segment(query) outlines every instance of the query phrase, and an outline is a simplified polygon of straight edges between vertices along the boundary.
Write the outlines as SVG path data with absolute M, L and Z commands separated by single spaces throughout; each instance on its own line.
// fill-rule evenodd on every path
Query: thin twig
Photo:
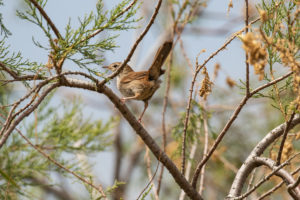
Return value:
M 122 160 L 123 154 L 122 143 L 121 124 L 121 120 L 118 120 L 115 131 L 114 144 L 115 157 L 114 166 L 114 172 L 113 181 L 122 181 L 121 178 L 120 173 L 121 175 Z M 121 196 L 122 194 L 122 186 L 118 186 L 112 194 L 114 200 L 118 200 L 122 198 Z M 119 116 L 118 112 L 117 114 L 116 112 L 115 114 Z
M 185 1 L 180 8 L 179 12 L 178 13 L 177 17 L 173 25 L 174 34 L 176 31 L 177 33 L 177 25 L 180 19 L 183 12 L 187 6 L 189 2 L 189 0 L 185 0 Z
M 207 154 L 208 150 L 208 127 L 207 116 L 206 111 L 207 113 L 206 108 L 206 100 L 204 103 L 203 110 L 204 108 L 203 117 L 204 134 L 204 141 L 205 139 L 204 144 L 203 155 L 205 156 Z M 204 188 L 205 169 L 205 165 L 204 165 L 201 170 L 201 175 L 200 180 L 199 191 L 200 195 L 202 195 Z
M 168 103 L 169 94 L 170 88 L 171 72 L 172 62 L 173 57 L 172 56 L 172 49 L 170 53 L 170 58 L 168 63 L 167 70 L 166 85 L 164 99 L 163 103 L 162 120 L 162 131 L 163 145 L 163 149 L 164 153 L 166 151 L 167 139 L 166 120 L 166 114 Z M 160 173 L 158 180 L 157 192 L 158 196 L 160 191 L 162 179 L 163 175 L 164 167 L 162 164 L 161 168 Z
M 188 181 L 190 177 L 190 173 L 192 168 L 192 161 L 193 161 L 196 154 L 196 153 L 198 142 L 196 139 L 192 145 L 189 155 L 189 161 L 188 161 L 185 173 L 185 177 Z M 185 194 L 184 190 L 181 190 L 180 197 L 179 195 L 179 200 L 184 200 L 185 196 Z M 200 127 L 198 127 L 198 130 L 200 130 Z
M 49 25 L 52 29 L 58 39 L 62 39 L 62 37 L 58 30 L 50 18 L 42 7 L 34 0 L 29 0 L 39 11 L 41 14 L 45 19 Z
M 181 173 L 184 174 L 185 172 L 185 163 L 186 157 L 185 153 L 186 145 L 186 136 L 188 127 L 190 111 L 191 110 L 192 96 L 191 96 L 190 97 L 187 106 L 186 110 L 186 114 L 184 122 L 184 127 L 182 137 L 182 148 L 181 155 L 182 159 L 181 164 Z M 190 91 L 190 96 L 193 92 L 193 87 L 195 83 L 197 75 L 197 72 L 195 72 L 193 78 L 191 86 L 192 84 L 192 86 L 189 91 Z M 196 68 L 198 68 L 198 59 L 197 57 L 196 64 Z
M 282 153 L 284 146 L 288 133 L 290 129 L 291 122 L 292 122 L 295 115 L 295 111 L 293 111 L 293 112 L 289 120 L 289 121 L 286 122 L 287 124 L 283 134 L 283 136 L 280 146 L 277 157 L 276 164 L 276 165 L 280 165 L 282 154 Z M 296 111 L 298 107 L 298 104 L 295 109 Z
M 250 178 L 249 181 L 247 189 L 247 192 L 249 192 L 249 190 L 253 187 L 253 183 L 255 178 L 257 168 L 255 168 L 252 173 Z
M 193 71 L 193 66 L 191 61 L 187 55 L 185 50 L 183 42 L 181 38 L 177 39 L 179 40 L 181 52 L 182 52 L 183 56 L 185 59 L 191 71 Z
M 186 145 L 186 137 L 189 120 L 189 116 L 190 112 L 192 96 L 190 96 L 190 98 L 188 102 L 186 110 L 186 114 L 184 122 L 184 127 L 182 137 L 182 143 L 181 158 L 182 156 L 181 165 L 181 173 L 184 174 L 185 172 L 185 163 L 186 157 L 185 153 Z M 185 26 L 188 22 L 190 18 L 194 15 L 195 12 L 194 12 L 197 8 L 197 2 L 199 1 L 194 1 L 194 3 L 191 10 L 185 19 L 185 20 L 180 30 L 177 30 L 177 23 L 180 17 L 178 15 L 178 17 L 174 24 L 174 31 L 176 31 L 178 35 L 177 39 L 175 42 L 179 41 L 180 38 Z M 197 75 L 202 68 L 204 66 L 200 67 L 199 71 L 197 73 L 197 69 L 194 73 L 194 74 L 192 82 L 192 86 L 189 91 L 191 92 L 190 95 L 192 95 L 193 89 L 193 87 L 195 83 Z M 196 59 L 196 69 L 199 67 L 198 62 L 198 57 L 200 53 L 199 53 Z M 190 2 L 186 1 L 185 1 L 181 9 L 185 9 L 184 7 Z M 183 10 L 179 10 L 179 15 L 182 14 L 181 11 L 183 12 Z
M 289 193 L 291 193 L 291 191 L 297 187 L 298 187 L 298 186 L 300 183 L 300 176 L 298 176 L 297 180 L 292 184 L 289 185 L 288 188 Z
M 151 161 L 149 153 L 149 148 L 146 147 L 146 151 L 145 156 L 147 169 L 147 173 L 149 181 L 147 185 L 142 191 L 138 197 L 137 200 L 138 200 L 143 193 L 144 193 L 151 183 L 152 183 L 152 187 L 155 199 L 155 200 L 159 200 L 158 193 L 157 195 L 157 190 L 154 183 L 153 182 L 154 179 L 158 170 L 159 166 L 159 162 L 158 161 L 156 169 L 155 171 L 153 175 L 152 176 L 151 167 Z
M 248 96 L 250 93 L 249 76 L 249 69 L 248 56 L 248 52 L 245 52 L 245 56 L 246 72 L 246 95 Z M 249 33 L 248 32 L 249 26 L 248 28 L 249 20 L 249 11 L 248 0 L 245 0 L 245 27 L 246 25 L 245 33 Z
M 154 12 L 148 24 L 145 29 L 141 34 L 132 47 L 128 55 L 121 65 L 119 66 L 117 70 L 110 75 L 98 84 L 100 85 L 98 86 L 102 86 L 110 80 L 117 76 L 130 60 L 138 45 L 147 33 L 154 22 L 155 19 L 158 13 L 161 6 L 162 0 L 159 0 L 156 7 Z
M 250 96 L 252 96 L 262 90 L 268 87 L 281 81 L 289 77 L 289 76 L 293 74 L 293 72 L 290 72 L 278 78 L 263 85 L 259 87 L 258 87 L 250 92 Z
M 123 12 L 121 12 L 113 18 L 110 22 L 114 22 L 115 20 L 121 16 L 131 8 L 137 1 L 138 0 L 133 0 L 126 8 L 121 11 Z M 104 25 L 103 28 L 99 29 L 95 31 L 91 34 L 89 35 L 80 42 L 82 43 L 94 37 L 105 29 L 106 26 L 107 28 L 108 23 Z
M 94 82 L 98 82 L 98 80 L 93 77 L 82 72 L 66 72 L 49 78 L 45 80 L 44 80 L 34 87 L 23 97 L 14 103 L 10 105 L 7 105 L 4 107 L 13 106 L 10 111 L 7 117 L 6 121 L 4 125 L 0 131 L 0 137 L 4 132 L 9 126 L 13 119 L 29 107 L 33 103 L 36 98 L 39 91 L 46 85 L 50 82 L 65 75 L 80 75 L 90 79 L 94 81 Z M 22 102 L 29 97 L 29 96 L 34 93 L 37 95 L 34 95 L 30 102 L 26 104 L 23 108 L 21 108 L 18 112 L 14 113 L 14 111 L 20 104 Z M 19 77 L 14 71 L 10 70 L 12 74 L 15 74 L 14 77 L 17 78 Z

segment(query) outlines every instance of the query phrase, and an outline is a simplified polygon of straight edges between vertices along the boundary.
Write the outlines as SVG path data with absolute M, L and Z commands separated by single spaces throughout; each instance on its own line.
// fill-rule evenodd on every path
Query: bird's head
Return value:
M 107 66 L 103 66 L 103 68 L 107 69 L 114 72 L 115 71 L 116 71 L 118 67 L 123 63 L 120 62 L 115 62 Z

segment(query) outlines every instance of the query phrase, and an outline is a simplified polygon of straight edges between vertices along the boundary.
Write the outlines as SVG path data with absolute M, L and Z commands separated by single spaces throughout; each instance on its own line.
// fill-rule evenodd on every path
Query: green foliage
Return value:
M 275 68 L 277 66 L 276 63 L 279 63 L 281 68 L 284 64 L 282 61 L 283 57 L 282 52 L 279 52 L 274 46 L 280 41 L 283 43 L 281 48 L 285 48 L 292 52 L 293 56 L 297 59 L 300 58 L 300 53 L 299 48 L 290 49 L 292 43 L 296 46 L 300 46 L 300 32 L 298 27 L 300 26 L 299 15 L 297 15 L 297 8 L 296 1 L 283 1 L 285 0 L 277 1 L 273 0 L 269 1 L 262 0 L 262 4 L 258 5 L 258 9 L 264 10 L 267 16 L 265 21 L 262 22 L 261 29 L 268 37 L 272 38 L 272 45 L 267 45 L 268 57 L 269 70 L 270 70 L 269 74 L 265 74 L 264 80 L 271 81 L 270 74 L 274 74 Z M 292 78 L 289 78 L 284 81 L 276 86 L 274 86 L 269 90 L 267 94 L 263 95 L 262 93 L 256 95 L 257 98 L 261 96 L 269 98 L 273 101 L 272 106 L 277 109 L 287 114 L 291 103 L 296 97 L 293 90 L 293 82 Z
M 44 46 L 34 40 L 34 43 L 39 47 L 52 52 L 53 59 L 57 62 L 66 59 L 73 61 L 78 67 L 83 68 L 92 73 L 98 73 L 99 69 L 98 65 L 102 63 L 104 60 L 100 53 L 108 50 L 112 50 L 117 46 L 114 41 L 117 35 L 108 36 L 103 39 L 93 39 L 93 37 L 104 30 L 111 31 L 118 31 L 131 29 L 135 28 L 132 24 L 138 21 L 140 19 L 133 19 L 138 7 L 136 3 L 124 13 L 124 8 L 128 6 L 132 2 L 129 0 L 124 0 L 109 11 L 104 11 L 102 0 L 98 0 L 95 12 L 91 11 L 90 13 L 79 19 L 79 27 L 74 29 L 71 25 L 71 18 L 66 26 L 64 36 L 58 40 L 57 44 L 53 41 L 53 36 L 51 32 L 51 28 L 34 6 L 27 0 L 25 0 L 28 8 L 25 12 L 17 11 L 17 15 L 22 19 L 26 20 L 40 27 L 50 42 L 50 46 Z M 42 7 L 46 6 L 47 1 L 40 0 L 40 3 Z M 97 63 L 97 67 L 93 68 L 89 65 Z
M 0 12 L 0 27 L 1 35 L 4 34 L 4 37 L 7 37 L 11 35 L 11 33 L 5 26 L 3 22 L 2 12 L 1 14 Z M 0 6 L 4 5 L 2 0 L 0 0 Z
M 55 148 L 56 152 L 61 151 L 68 152 L 72 152 L 81 151 L 85 153 L 90 153 L 102 151 L 111 144 L 111 140 L 110 136 L 105 134 L 111 129 L 114 124 L 112 123 L 113 119 L 109 119 L 111 120 L 105 124 L 100 120 L 94 121 L 89 117 L 83 117 L 82 107 L 82 103 L 74 101 L 70 107 L 67 103 L 63 105 L 55 107 L 47 107 L 47 109 L 43 106 L 40 107 L 38 113 L 39 120 L 38 123 L 41 124 L 40 130 L 37 126 L 38 132 L 38 138 L 42 141 L 38 144 L 43 148 Z M 34 123 L 29 126 L 28 131 L 29 137 L 34 138 L 36 128 L 36 124 Z M 63 110 L 63 116 L 57 115 Z M 50 144 L 56 144 L 53 146 Z
M 153 185 L 152 183 L 148 189 L 147 189 L 143 195 L 142 194 L 141 200 L 145 200 L 145 199 L 148 195 L 150 192 L 153 186 Z
M 297 8 L 296 1 L 283 1 L 285 0 L 277 1 L 273 0 L 269 1 L 263 0 L 262 3 L 257 7 L 267 12 L 267 19 L 262 25 L 262 29 L 264 33 L 268 36 L 272 37 L 274 45 L 279 39 L 285 39 L 290 42 L 295 42 L 296 46 L 300 46 L 300 32 L 298 27 L 300 26 L 300 21 L 296 19 L 300 16 L 294 16 L 291 14 L 296 13 Z M 273 65 L 276 63 L 282 63 L 279 58 L 278 51 L 274 50 L 274 46 L 267 46 L 269 57 L 270 70 L 273 70 Z M 295 54 L 296 58 L 300 57 L 299 50 Z
M 31 142 L 48 154 L 52 158 L 61 163 L 66 167 L 85 177 L 89 175 L 84 171 L 90 168 L 76 159 L 75 154 L 80 153 L 88 154 L 93 153 L 98 153 L 109 148 L 111 141 L 111 137 L 109 133 L 113 125 L 113 119 L 104 124 L 101 120 L 93 120 L 90 118 L 83 118 L 82 108 L 81 103 L 77 101 L 59 106 L 50 106 L 51 95 L 39 108 L 36 114 L 37 118 L 26 128 L 24 128 L 23 134 L 27 136 Z M 17 132 L 14 132 L 4 147 L 2 147 L 0 157 L 0 199 L 19 199 L 20 196 L 32 196 L 28 194 L 35 186 L 29 178 L 41 175 L 41 176 L 50 178 L 51 172 L 57 172 L 70 178 L 77 179 L 52 163 L 29 145 L 26 142 Z
M 111 194 L 118 188 L 121 186 L 127 184 L 125 182 L 117 181 L 115 180 L 114 184 L 106 189 L 106 193 Z
M 10 50 L 10 46 L 6 45 L 5 40 L 5 38 L 4 37 L 1 41 L 0 39 L 0 59 L 3 64 L 12 69 L 20 75 L 25 71 L 31 72 L 35 73 L 38 69 L 41 75 L 42 73 L 43 75 L 42 65 L 35 62 L 31 62 L 27 59 L 24 59 L 21 54 L 21 52 L 16 52 L 18 53 L 13 52 Z M 3 73 L 2 70 L 1 73 Z

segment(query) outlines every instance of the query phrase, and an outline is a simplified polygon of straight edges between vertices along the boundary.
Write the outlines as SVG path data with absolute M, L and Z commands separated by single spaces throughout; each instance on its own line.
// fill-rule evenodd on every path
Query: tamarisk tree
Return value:
M 189 46 L 185 39 L 190 34 L 200 36 L 204 30 L 197 29 L 210 1 L 189 0 L 148 2 L 136 0 L 113 1 L 114 6 L 107 9 L 104 1 L 98 0 L 92 11 L 84 16 L 78 16 L 78 26 L 73 24 L 71 18 L 63 29 L 59 29 L 56 22 L 47 13 L 47 0 L 24 0 L 24 8 L 15 12 L 18 19 L 36 25 L 43 33 L 44 41 L 32 40 L 33 44 L 49 57 L 43 62 L 25 58 L 22 52 L 13 52 L 9 39 L 13 33 L 6 24 L 4 15 L 0 14 L 1 39 L 0 46 L 0 199 L 40 199 L 52 197 L 59 199 L 127 199 L 131 195 L 138 199 L 246 199 L 263 199 L 267 197 L 300 199 L 299 152 L 299 137 L 300 72 L 299 53 L 300 39 L 299 2 L 295 0 L 263 0 L 256 5 L 244 0 L 243 19 L 239 18 L 243 28 L 229 31 L 231 35 L 219 46 L 213 46 L 213 51 L 205 57 L 205 46 L 199 46 L 195 43 Z M 139 50 L 140 44 L 151 31 L 158 29 L 159 33 L 156 39 L 163 41 L 167 35 L 173 39 L 173 47 L 165 65 L 166 70 L 162 87 L 155 95 L 143 123 L 136 121 L 135 105 L 122 102 L 112 88 L 111 82 Z M 136 31 L 134 40 L 117 70 L 110 75 L 101 68 L 107 61 L 105 54 L 118 49 L 118 38 L 129 31 Z M 110 117 L 101 109 L 97 109 L 97 117 L 90 115 L 86 112 L 86 103 L 80 98 L 68 100 L 59 97 L 60 91 L 67 88 L 71 92 L 83 91 L 104 102 L 110 110 Z M 228 68 L 222 66 L 222 60 L 211 67 L 216 57 L 228 50 L 233 40 L 240 43 L 239 51 L 246 55 L 242 64 Z M 113 170 L 97 171 L 94 166 L 107 164 L 104 158 L 92 163 L 89 159 L 107 150 L 115 162 Z M 113 179 L 111 184 L 104 183 L 101 175 L 112 173 Z M 231 79 L 235 67 L 245 70 L 237 77 Z M 220 83 L 222 76 L 220 72 L 225 72 L 227 87 Z M 234 3 L 229 0 L 227 15 L 229 16 Z M 188 49 L 199 52 L 196 57 Z M 215 34 L 223 33 L 216 28 Z M 124 140 L 127 135 L 132 139 Z M 6 7 L 0 0 L 1 7 Z

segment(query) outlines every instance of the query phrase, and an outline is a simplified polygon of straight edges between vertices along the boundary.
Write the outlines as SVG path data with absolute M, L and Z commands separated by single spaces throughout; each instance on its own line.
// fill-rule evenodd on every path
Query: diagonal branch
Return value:
M 246 95 L 248 96 L 250 93 L 249 75 L 249 67 L 248 56 L 249 58 L 248 52 L 245 52 L 245 56 L 246 72 Z M 246 25 L 245 33 L 248 33 L 249 15 L 249 9 L 248 0 L 245 0 L 245 27 Z
M 166 167 L 177 183 L 186 193 L 191 199 L 196 200 L 200 200 L 203 198 L 199 194 L 188 182 L 180 172 L 172 161 L 158 145 L 155 141 L 139 122 L 137 120 L 133 114 L 129 110 L 127 106 L 123 104 L 117 96 L 108 88 L 104 85 L 102 86 L 99 84 L 96 85 L 92 83 L 86 81 L 68 78 L 66 78 L 62 83 L 64 86 L 85 89 L 103 94 L 110 99 L 110 100 L 120 112 L 134 130 L 140 137 L 148 147 L 157 159 Z
M 279 165 L 280 165 L 282 154 L 282 153 L 284 146 L 288 133 L 290 129 L 290 125 L 292 121 L 295 116 L 295 111 L 294 111 L 291 116 L 289 120 L 287 121 L 287 125 L 284 131 L 282 140 L 280 146 L 278 153 L 276 164 Z M 298 106 L 298 104 L 295 109 L 296 111 Z
M 106 24 L 103 26 L 104 27 L 95 31 L 91 34 L 87 36 L 87 37 L 82 40 L 81 39 L 81 43 L 82 43 L 94 37 L 105 29 L 105 27 L 109 26 Z M 112 19 L 111 18 L 111 22 L 113 22 L 118 18 L 121 16 L 131 8 L 137 1 L 138 0 L 133 0 L 131 4 L 130 4 L 121 12 Z
M 42 7 L 34 0 L 29 0 L 39 11 L 41 14 L 45 19 L 49 25 L 52 29 L 58 39 L 62 39 L 62 37 L 58 30 L 50 18 Z

